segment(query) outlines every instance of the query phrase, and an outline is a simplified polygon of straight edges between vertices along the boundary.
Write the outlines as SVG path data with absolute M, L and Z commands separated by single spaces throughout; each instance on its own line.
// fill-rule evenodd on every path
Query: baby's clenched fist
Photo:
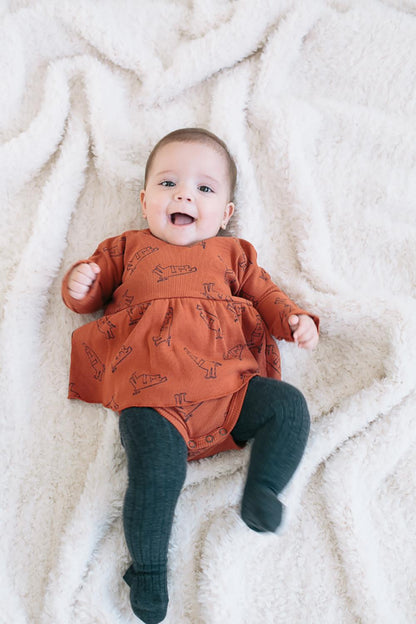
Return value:
M 70 273 L 68 281 L 68 290 L 70 295 L 73 299 L 80 300 L 84 298 L 87 295 L 101 270 L 99 266 L 95 263 L 83 263 L 76 266 Z

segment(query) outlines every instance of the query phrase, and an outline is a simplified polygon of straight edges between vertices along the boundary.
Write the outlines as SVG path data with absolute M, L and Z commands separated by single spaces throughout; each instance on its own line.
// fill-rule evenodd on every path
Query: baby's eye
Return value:
M 165 180 L 161 182 L 160 185 L 166 187 L 171 187 L 175 186 L 174 182 L 169 180 Z
M 206 193 L 210 193 L 214 191 L 209 187 L 205 185 L 200 185 L 198 188 L 201 192 Z

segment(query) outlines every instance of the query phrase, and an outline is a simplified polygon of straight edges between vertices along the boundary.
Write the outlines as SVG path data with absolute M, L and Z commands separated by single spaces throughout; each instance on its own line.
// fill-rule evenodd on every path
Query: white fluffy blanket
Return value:
M 68 311 L 60 300 L 60 281 L 71 262 L 90 253 L 103 238 L 139 226 L 138 197 L 147 153 L 158 138 L 174 128 L 201 124 L 225 138 L 240 168 L 237 207 L 231 232 L 256 244 L 261 262 L 292 298 L 322 317 L 320 348 L 311 354 L 284 343 L 282 350 L 284 378 L 302 389 L 309 402 L 313 424 L 305 458 L 283 497 L 289 509 L 286 532 L 280 537 L 254 534 L 239 520 L 238 509 L 249 449 L 191 464 L 177 510 L 170 549 L 168 624 L 410 624 L 416 621 L 415 459 L 416 253 L 416 0 L 45 0 L 11 0 L 1 7 L 0 60 L 1 163 L 2 423 L 1 623 L 13 624 L 134 624 L 123 574 L 129 562 L 122 532 L 121 509 L 126 480 L 125 458 L 119 441 L 116 415 L 104 408 L 66 400 L 70 332 L 86 320 Z

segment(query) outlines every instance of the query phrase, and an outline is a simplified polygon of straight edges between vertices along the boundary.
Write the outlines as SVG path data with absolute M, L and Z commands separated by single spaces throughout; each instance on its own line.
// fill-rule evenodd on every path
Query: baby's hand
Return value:
M 87 295 L 101 270 L 99 266 L 95 263 L 82 263 L 74 268 L 69 275 L 68 284 L 68 290 L 71 297 L 77 300 L 81 300 Z
M 299 347 L 307 349 L 313 349 L 317 346 L 319 339 L 319 335 L 315 324 L 311 317 L 304 315 L 291 315 L 288 320 L 294 340 L 298 345 Z

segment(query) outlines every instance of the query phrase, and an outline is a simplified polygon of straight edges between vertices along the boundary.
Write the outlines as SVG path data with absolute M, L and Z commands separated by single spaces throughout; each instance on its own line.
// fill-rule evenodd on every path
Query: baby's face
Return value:
M 234 206 L 229 200 L 229 179 L 226 157 L 209 145 L 193 142 L 173 142 L 162 146 L 156 154 L 147 179 L 146 189 L 141 191 L 140 197 L 143 214 L 153 235 L 171 244 L 183 246 L 192 244 L 216 235 L 221 227 L 227 224 L 234 210 Z

